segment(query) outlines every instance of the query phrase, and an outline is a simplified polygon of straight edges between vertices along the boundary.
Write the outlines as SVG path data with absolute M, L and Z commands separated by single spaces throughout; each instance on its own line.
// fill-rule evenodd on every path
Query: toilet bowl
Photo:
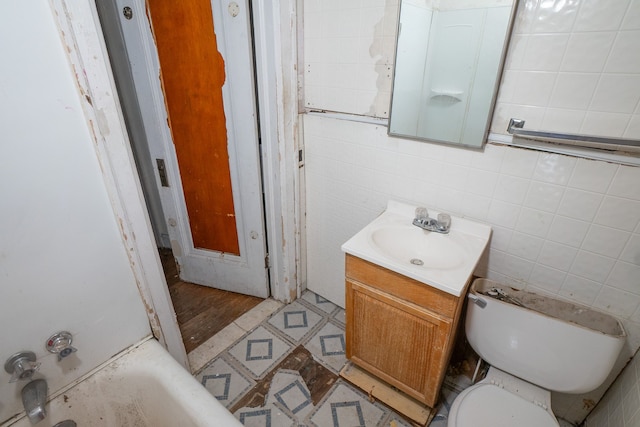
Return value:
M 559 425 L 551 409 L 551 390 L 567 393 L 585 393 L 599 387 L 608 376 L 627 337 L 620 322 L 611 316 L 591 309 L 533 293 L 511 289 L 490 280 L 478 279 L 471 286 L 465 324 L 466 335 L 471 346 L 491 367 L 483 380 L 466 389 L 455 399 L 449 412 L 448 427 L 516 426 L 521 427 L 555 427 Z
M 454 401 L 450 409 L 448 419 L 448 426 L 465 427 L 504 427 L 508 426 L 527 427 L 559 427 L 558 422 L 550 408 L 550 392 L 505 373 L 494 367 L 490 367 L 486 377 L 481 381 L 462 391 Z

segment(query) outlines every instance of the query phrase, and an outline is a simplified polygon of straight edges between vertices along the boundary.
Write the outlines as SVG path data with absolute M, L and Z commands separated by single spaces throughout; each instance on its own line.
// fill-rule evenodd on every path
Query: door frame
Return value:
M 51 0 L 52 11 L 58 25 L 78 88 L 83 109 L 102 171 L 104 181 L 139 290 L 148 315 L 153 334 L 181 364 L 188 368 L 188 360 L 160 262 L 132 153 L 94 1 Z M 296 27 L 295 0 L 285 0 L 265 5 L 257 1 L 253 5 L 254 30 L 256 57 L 257 93 L 260 115 L 266 226 L 269 237 L 268 250 L 270 257 L 270 286 L 272 298 L 289 303 L 300 295 L 301 279 L 299 275 L 300 251 L 299 208 L 297 198 L 299 189 L 298 170 L 297 116 Z

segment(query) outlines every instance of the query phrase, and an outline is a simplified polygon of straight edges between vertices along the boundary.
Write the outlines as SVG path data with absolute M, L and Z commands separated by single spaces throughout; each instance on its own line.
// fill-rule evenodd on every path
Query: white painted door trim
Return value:
M 71 68 L 79 90 L 79 96 L 101 168 L 104 181 L 130 262 L 143 302 L 146 307 L 151 328 L 154 335 L 168 350 L 177 361 L 188 368 L 188 361 L 160 262 L 124 122 L 95 5 L 91 0 L 51 0 L 52 11 L 58 25 L 63 43 L 67 50 Z
M 302 278 L 300 274 L 300 207 L 298 199 L 299 190 L 297 129 L 298 123 L 296 53 L 297 37 L 295 0 L 283 0 L 276 2 L 252 1 L 258 101 L 260 116 L 260 129 L 262 141 L 263 177 L 265 192 L 266 223 L 269 240 L 271 291 L 272 298 L 288 303 L 300 296 Z

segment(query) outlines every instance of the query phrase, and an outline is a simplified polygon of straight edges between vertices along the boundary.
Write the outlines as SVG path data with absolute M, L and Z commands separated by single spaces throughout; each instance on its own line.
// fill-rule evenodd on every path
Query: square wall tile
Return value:
M 640 2 L 636 1 L 632 1 L 623 20 L 621 27 L 622 30 L 640 30 Z
M 534 263 L 525 259 L 514 256 L 510 254 L 505 254 L 503 261 L 502 271 L 505 275 L 510 277 L 515 280 L 525 284 L 529 278 L 534 265 Z
M 604 197 L 600 194 L 568 188 L 565 192 L 557 212 L 559 214 L 574 219 L 586 221 L 592 221 L 598 210 Z
M 527 0 L 519 2 L 519 3 L 514 20 L 514 33 L 518 34 L 523 33 L 529 33 L 532 31 L 533 25 L 535 21 L 535 17 L 538 7 L 539 0 Z
M 607 285 L 623 290 L 626 290 L 640 296 L 640 288 L 639 284 L 640 276 L 640 266 L 622 261 L 617 261 L 614 267 L 606 281 Z
M 521 212 L 515 228 L 518 231 L 540 237 L 546 237 L 553 221 L 554 215 L 550 213 L 524 207 Z
M 625 246 L 630 236 L 629 233 L 619 230 L 594 224 L 591 226 L 583 243 L 582 248 L 588 251 L 613 258 L 617 258 L 621 253 Z
M 469 169 L 466 185 L 462 189 L 471 193 L 477 194 L 481 196 L 492 196 L 496 186 L 496 181 L 497 183 L 499 174 L 476 169 Z
M 570 300 L 587 305 L 591 305 L 599 293 L 603 285 L 600 283 L 584 278 L 570 274 L 566 277 L 565 281 L 558 294 Z
M 566 33 L 570 31 L 577 16 L 580 3 L 560 0 L 546 0 L 543 7 L 538 7 L 532 27 L 532 32 L 537 33 Z
M 578 159 L 572 175 L 568 184 L 570 187 L 587 191 L 603 193 L 607 191 L 618 168 L 618 165 L 610 163 L 586 159 Z
M 562 71 L 573 72 L 601 72 L 603 69 L 616 36 L 616 32 L 610 31 L 608 32 L 596 32 L 572 33 L 569 40 L 561 68 Z
M 621 24 L 630 1 L 631 0 L 618 0 L 612 8 L 610 3 L 600 1 L 588 0 L 580 2 L 580 8 L 576 20 L 574 24 L 573 31 L 590 31 L 617 30 Z
M 509 243 L 511 239 L 513 233 L 512 229 L 507 228 L 497 225 L 492 225 L 492 232 L 490 240 L 490 246 L 492 249 L 496 249 L 500 251 L 506 251 Z
M 520 212 L 520 206 L 513 204 L 504 202 L 494 199 L 489 209 L 489 212 L 487 217 L 488 221 L 494 224 L 498 224 L 504 227 L 510 228 L 514 228 L 518 220 L 518 216 Z
M 543 244 L 544 240 L 530 235 L 517 232 L 514 232 L 507 248 L 507 253 L 526 259 L 534 261 L 537 259 Z
M 633 200 L 609 196 L 604 199 L 594 220 L 595 223 L 627 231 L 633 231 L 640 222 L 640 201 Z
M 620 257 L 620 260 L 640 266 L 640 235 L 636 234 L 632 234 L 627 244 Z
M 558 74 L 552 96 L 550 100 L 549 106 L 566 109 L 579 109 L 583 110 L 587 109 L 591 100 L 594 91 L 598 83 L 599 78 L 599 74 L 595 73 L 571 73 L 563 72 Z
M 597 282 L 604 283 L 615 263 L 613 259 L 582 250 L 580 249 L 569 272 L 578 276 Z
M 615 196 L 624 197 L 636 200 L 640 200 L 640 184 L 640 167 L 636 167 L 621 165 L 618 169 L 610 188 L 609 193 L 610 194 Z
M 544 71 L 558 71 L 560 67 L 569 38 L 569 34 L 532 34 L 529 37 L 525 53 L 522 59 L 521 66 L 523 70 Z
M 553 221 L 551 228 L 547 237 L 551 241 L 556 242 L 575 247 L 580 247 L 586 236 L 589 229 L 589 223 L 561 216 L 556 216 Z
M 536 181 L 532 181 L 526 198 L 524 204 L 525 206 L 549 212 L 555 212 L 559 205 L 565 190 L 565 187 Z
M 567 272 L 537 264 L 534 267 L 529 280 L 532 285 L 545 291 L 553 294 L 557 294 L 564 282 Z
M 536 180 L 554 184 L 565 185 L 568 183 L 576 163 L 578 160 L 574 157 L 552 153 L 541 153 L 539 157 L 533 177 Z
M 640 140 L 640 114 L 636 114 L 632 115 L 628 125 L 623 135 L 624 138 Z M 640 104 L 639 107 L 640 110 Z
M 504 147 L 491 144 L 486 144 L 483 151 L 477 151 L 472 154 L 471 165 L 473 168 L 490 172 L 499 172 L 506 152 L 508 149 Z
M 514 89 L 514 99 L 518 99 L 518 103 L 534 106 L 544 107 L 548 105 L 553 89 L 555 83 L 556 73 L 552 72 L 536 71 L 521 71 L 518 76 L 516 87 Z
M 625 113 L 633 113 L 640 99 L 640 74 L 630 74 L 626 75 L 620 74 L 603 74 L 594 93 L 593 98 L 591 102 L 590 109 L 602 112 Z M 638 71 L 640 71 L 640 62 L 638 65 Z M 640 30 L 637 35 L 640 37 Z
M 574 110 L 554 108 L 547 108 L 543 119 L 542 128 L 549 132 L 566 133 L 578 133 L 582 127 L 584 120 L 586 116 L 586 112 L 581 110 Z
M 637 42 L 640 37 L 640 31 L 624 31 L 619 33 L 611 49 L 610 54 L 605 66 L 604 71 L 608 73 L 638 73 L 640 69 L 640 56 L 638 52 Z
M 463 215 L 481 221 L 486 221 L 488 215 L 492 200 L 490 197 L 479 196 L 479 195 L 472 193 L 462 193 L 465 201 L 460 208 L 459 212 Z
M 596 111 L 588 111 L 580 133 L 594 136 L 617 137 L 622 137 L 622 136 L 630 121 L 632 115 L 624 113 L 598 112 Z
M 512 70 L 518 70 L 522 68 L 522 63 L 526 53 L 527 44 L 530 36 L 529 34 L 513 34 L 511 37 L 507 54 L 505 61 L 505 69 Z M 501 90 L 504 83 L 504 74 L 503 76 L 503 82 L 500 84 Z
M 637 309 L 640 304 L 640 296 L 638 295 L 606 286 L 604 286 L 593 304 L 594 307 L 602 310 L 617 316 L 628 317 Z
M 559 270 L 568 271 L 572 264 L 578 251 L 577 249 L 572 247 L 550 241 L 546 241 L 543 246 L 538 258 L 537 262 L 546 266 L 555 268 Z
M 504 175 L 499 175 L 496 180 L 495 189 L 493 195 L 494 199 L 516 204 L 522 204 L 526 197 L 530 183 L 530 180 Z

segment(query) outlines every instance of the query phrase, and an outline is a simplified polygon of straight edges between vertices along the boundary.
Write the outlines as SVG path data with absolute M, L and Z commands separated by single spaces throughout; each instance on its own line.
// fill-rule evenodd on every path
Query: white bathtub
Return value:
M 154 339 L 150 339 L 117 357 L 105 367 L 55 398 L 47 406 L 47 418 L 38 423 L 36 427 L 51 427 L 62 420 L 73 419 L 79 427 L 92 426 L 122 427 L 133 426 L 148 426 L 159 427 L 168 426 L 229 427 L 242 425 L 204 387 L 170 356 L 166 350 Z M 26 416 L 12 425 L 16 427 L 32 427 Z

